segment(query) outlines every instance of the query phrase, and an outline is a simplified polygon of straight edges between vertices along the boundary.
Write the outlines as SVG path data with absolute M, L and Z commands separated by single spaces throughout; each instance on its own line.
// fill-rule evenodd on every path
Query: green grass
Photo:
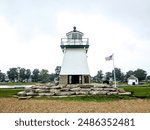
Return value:
M 0 82 L 0 85 L 6 85 L 10 86 L 17 85 L 35 85 L 37 83 L 31 82 L 24 82 L 26 83 L 20 82 Z
M 139 98 L 150 98 L 150 84 L 146 85 L 138 86 L 123 86 L 119 88 L 122 88 L 126 91 L 130 92 L 133 94 L 131 96 Z
M 102 102 L 113 101 L 120 100 L 125 99 L 123 100 L 136 99 L 133 97 L 126 96 L 112 95 L 107 96 L 109 95 L 106 96 L 105 94 L 105 96 L 103 95 L 104 96 L 100 95 L 91 96 L 93 95 L 89 96 L 83 96 L 69 97 L 62 97 L 58 98 L 60 97 L 50 98 L 49 99 L 53 100 L 57 100 L 72 101 L 79 101 L 83 102 L 81 101 L 86 102 L 84 101 L 91 102 Z
M 7 97 L 13 97 L 13 95 L 14 95 L 23 90 L 23 89 L 20 88 L 18 89 L 4 88 L 0 88 L 0 98 Z

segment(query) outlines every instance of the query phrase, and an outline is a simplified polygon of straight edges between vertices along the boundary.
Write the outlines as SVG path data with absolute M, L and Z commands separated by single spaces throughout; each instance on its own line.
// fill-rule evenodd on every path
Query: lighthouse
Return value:
M 66 84 L 64 85 L 71 84 L 85 84 L 90 83 L 90 76 L 87 59 L 87 54 L 89 46 L 89 39 L 87 38 L 82 38 L 84 34 L 81 32 L 76 30 L 76 27 L 73 27 L 73 31 L 66 33 L 67 38 L 61 38 L 61 44 L 60 46 L 64 55 L 59 78 L 59 84 Z

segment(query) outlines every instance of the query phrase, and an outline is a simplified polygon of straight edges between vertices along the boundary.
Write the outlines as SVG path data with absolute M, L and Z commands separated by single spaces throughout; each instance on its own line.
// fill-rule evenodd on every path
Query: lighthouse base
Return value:
M 64 85 L 71 84 L 85 84 L 90 83 L 90 75 L 60 75 L 59 82 L 59 84 L 66 84 Z

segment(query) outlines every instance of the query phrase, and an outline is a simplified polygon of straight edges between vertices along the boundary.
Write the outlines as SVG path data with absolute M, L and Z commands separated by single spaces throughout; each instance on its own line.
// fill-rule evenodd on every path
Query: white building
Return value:
M 137 85 L 138 83 L 138 78 L 137 78 L 133 75 L 131 75 L 128 79 L 128 85 Z
M 67 38 L 62 38 L 61 41 L 61 48 L 64 54 L 63 60 L 60 73 L 59 83 L 62 84 L 79 84 L 90 83 L 90 75 L 87 60 L 87 56 L 86 54 L 88 50 L 89 46 L 88 42 L 88 38 L 82 38 L 83 34 L 83 33 L 76 30 L 76 27 L 74 27 L 74 30 L 66 34 Z

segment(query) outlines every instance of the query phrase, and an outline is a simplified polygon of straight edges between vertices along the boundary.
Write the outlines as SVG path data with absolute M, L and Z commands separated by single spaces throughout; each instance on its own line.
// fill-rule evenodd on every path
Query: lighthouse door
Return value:
M 68 84 L 78 84 L 82 83 L 82 76 L 80 75 L 69 75 L 68 78 Z

